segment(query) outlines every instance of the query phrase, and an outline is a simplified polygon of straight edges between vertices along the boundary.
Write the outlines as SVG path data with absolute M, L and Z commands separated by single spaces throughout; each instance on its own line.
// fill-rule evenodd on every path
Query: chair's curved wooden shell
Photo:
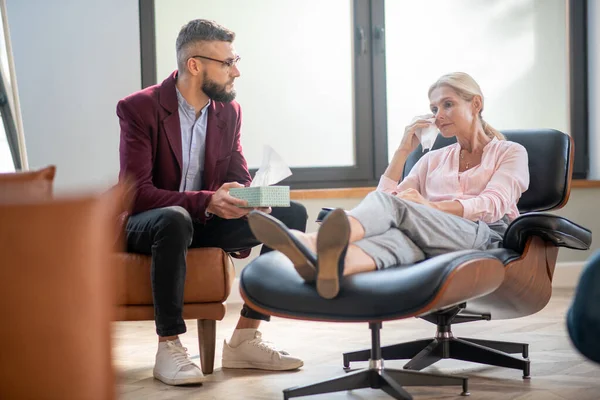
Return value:
M 490 314 L 493 319 L 511 319 L 530 315 L 542 310 L 549 302 L 552 292 L 552 281 L 559 248 L 552 244 L 545 241 L 538 237 L 532 237 L 528 241 L 524 251 L 520 258 L 506 265 L 504 282 L 497 290 L 490 294 L 467 303 L 468 311 Z M 574 155 L 574 146 L 573 139 L 569 136 L 569 151 L 566 174 L 565 188 L 561 202 L 551 209 L 553 211 L 558 210 L 566 205 L 570 196 Z
M 518 259 L 509 263 L 505 267 L 505 274 L 503 282 L 497 290 L 485 296 L 468 302 L 466 308 L 470 311 L 491 315 L 493 319 L 506 319 L 522 317 L 533 314 L 543 309 L 549 302 L 552 291 L 552 281 L 558 253 L 558 248 L 538 237 L 531 237 L 528 242 L 522 256 Z

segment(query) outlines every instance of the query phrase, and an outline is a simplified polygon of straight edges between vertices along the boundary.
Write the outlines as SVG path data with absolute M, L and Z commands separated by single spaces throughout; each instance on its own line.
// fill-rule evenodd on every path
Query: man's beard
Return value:
M 222 85 L 215 82 L 211 80 L 207 77 L 205 72 L 202 86 L 202 90 L 210 99 L 214 101 L 225 102 L 230 102 L 235 99 L 237 93 L 233 90 L 228 92 L 226 88 L 227 84 Z

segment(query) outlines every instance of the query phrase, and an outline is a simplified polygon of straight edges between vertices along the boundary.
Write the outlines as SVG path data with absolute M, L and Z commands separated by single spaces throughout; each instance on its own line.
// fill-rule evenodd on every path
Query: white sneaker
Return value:
M 191 361 L 187 352 L 187 348 L 184 348 L 178 340 L 172 341 L 160 342 L 156 356 L 156 360 L 153 372 L 153 376 L 164 383 L 170 385 L 181 385 L 201 383 L 204 379 L 204 375 L 198 366 Z
M 297 369 L 303 366 L 303 361 L 297 358 L 290 356 L 287 352 L 276 349 L 272 343 L 263 341 L 261 332 L 256 331 L 253 339 L 242 341 L 237 347 L 232 347 L 224 340 L 222 360 L 222 367 L 227 368 L 249 368 L 280 371 Z

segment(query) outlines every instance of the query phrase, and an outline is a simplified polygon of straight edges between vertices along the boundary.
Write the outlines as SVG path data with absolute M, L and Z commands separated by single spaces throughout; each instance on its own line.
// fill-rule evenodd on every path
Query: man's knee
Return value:
M 276 218 L 283 222 L 288 228 L 303 231 L 305 231 L 308 217 L 308 214 L 305 206 L 300 203 L 292 201 L 290 203 L 290 207 L 281 207 L 273 208 L 272 215 Z
M 180 241 L 189 246 L 191 243 L 193 235 L 193 221 L 188 211 L 182 207 L 178 206 L 173 206 L 160 209 L 160 215 L 156 223 L 157 235 L 164 239 Z
M 307 221 L 308 217 L 308 214 L 305 206 L 300 203 L 292 201 L 291 203 L 290 201 L 290 210 L 291 214 L 300 220 L 305 221 Z

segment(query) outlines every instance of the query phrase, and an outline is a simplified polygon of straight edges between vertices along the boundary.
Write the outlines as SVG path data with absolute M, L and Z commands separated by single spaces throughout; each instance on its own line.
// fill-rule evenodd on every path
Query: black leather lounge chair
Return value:
M 369 361 L 368 368 L 315 384 L 283 390 L 285 398 L 363 388 L 380 388 L 396 399 L 412 399 L 402 386 L 463 385 L 463 394 L 467 393 L 467 378 L 417 372 L 443 358 L 451 358 L 522 370 L 526 379 L 530 374 L 527 344 L 459 338 L 453 337 L 451 324 L 481 320 L 518 318 L 538 312 L 548 303 L 551 295 L 551 284 L 559 247 L 587 250 L 591 243 L 591 232 L 561 217 L 543 212 L 562 208 L 569 198 L 574 146 L 570 137 L 556 130 L 522 130 L 504 132 L 508 139 L 522 144 L 528 150 L 531 181 L 529 190 L 524 193 L 519 203 L 522 215 L 510 225 L 505 235 L 504 248 L 486 251 L 461 251 L 438 256 L 413 265 L 406 265 L 371 273 L 359 274 L 343 278 L 340 294 L 335 299 L 327 300 L 320 297 L 313 286 L 304 283 L 287 258 L 276 251 L 259 257 L 242 271 L 239 290 L 247 304 L 257 310 L 271 315 L 302 320 L 339 322 L 368 322 L 372 333 L 371 349 L 344 354 L 344 367 L 348 368 L 351 361 Z M 438 325 L 435 337 L 381 348 L 379 332 L 383 321 L 419 317 Z M 383 368 L 383 359 L 410 359 L 402 371 Z M 419 147 L 407 161 L 405 172 L 409 171 L 422 154 Z M 433 148 L 439 148 L 455 142 L 439 136 Z M 329 210 L 325 208 L 318 217 L 322 219 Z M 509 353 L 521 353 L 523 358 L 513 356 Z

